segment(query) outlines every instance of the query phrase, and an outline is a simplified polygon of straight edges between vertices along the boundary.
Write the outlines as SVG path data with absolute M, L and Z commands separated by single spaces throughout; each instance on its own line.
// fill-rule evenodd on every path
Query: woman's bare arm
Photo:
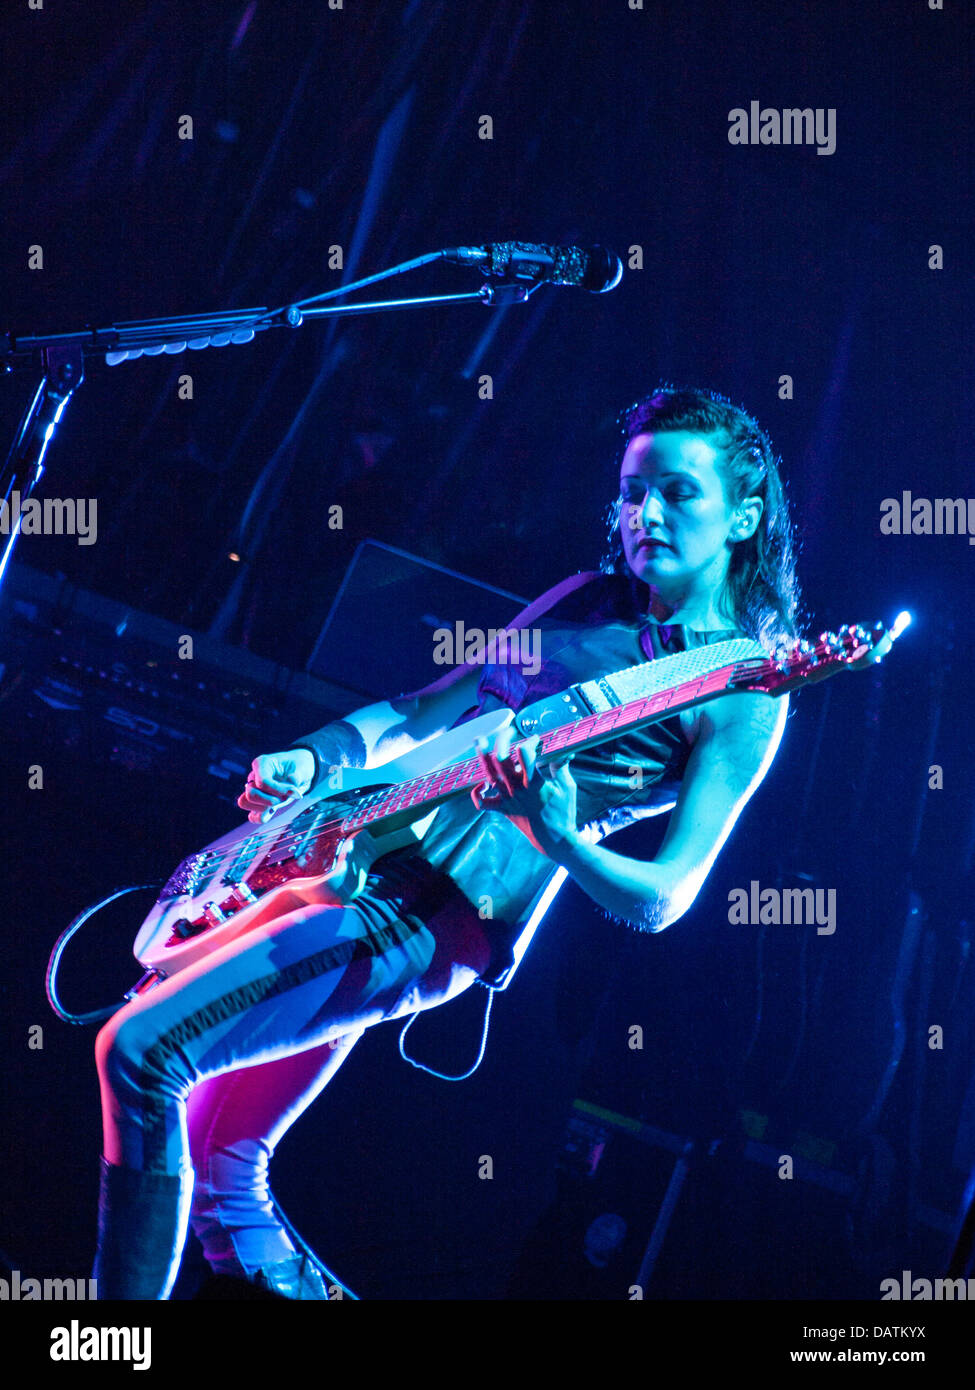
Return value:
M 689 909 L 747 801 L 761 782 L 779 746 L 787 713 L 787 699 L 752 693 L 739 693 L 720 698 L 702 707 L 697 738 L 689 758 L 679 795 L 657 856 L 650 862 L 621 856 L 578 835 L 568 836 L 556 858 L 585 892 L 604 910 L 647 931 L 659 931 L 678 919 Z

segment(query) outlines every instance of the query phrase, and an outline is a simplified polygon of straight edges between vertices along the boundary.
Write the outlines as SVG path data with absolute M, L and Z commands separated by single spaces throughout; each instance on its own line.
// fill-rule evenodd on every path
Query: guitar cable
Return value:
M 491 1010 L 497 987 L 485 984 L 488 994 L 483 1023 L 480 1047 L 474 1063 L 466 1072 L 456 1075 L 444 1074 L 408 1055 L 404 1049 L 404 1041 L 407 1032 L 422 1011 L 421 1009 L 411 1015 L 402 1028 L 399 1039 L 399 1051 L 402 1058 L 413 1066 L 445 1081 L 461 1081 L 469 1078 L 479 1067 L 485 1054 Z
M 94 1024 L 109 1018 L 122 1006 L 121 1002 L 82 1014 L 74 1014 L 65 1008 L 58 995 L 56 981 L 57 973 L 64 950 L 77 931 L 99 910 L 128 893 L 145 890 L 157 890 L 163 885 L 161 880 L 154 883 L 131 885 L 114 891 L 80 912 L 58 938 L 49 958 L 45 979 L 45 988 L 48 1001 L 55 1014 L 65 1022 L 76 1025 Z
M 75 935 L 95 913 L 127 894 L 139 891 L 158 890 L 162 881 L 152 883 L 129 885 L 114 891 L 82 910 L 59 936 L 49 957 L 45 979 L 45 990 L 50 1007 L 61 1020 L 72 1025 L 83 1026 L 99 1023 L 111 1017 L 123 1004 L 124 1000 L 105 1007 L 80 1014 L 73 1013 L 65 1007 L 60 998 L 57 987 L 57 975 L 65 949 Z M 496 987 L 484 984 L 488 993 L 479 1048 L 472 1066 L 463 1073 L 450 1075 L 437 1070 L 408 1055 L 403 1045 L 406 1035 L 418 1016 L 420 1009 L 408 1018 L 401 1031 L 398 1042 L 400 1056 L 412 1066 L 442 1080 L 455 1082 L 469 1079 L 479 1067 L 485 1055 L 492 1008 Z

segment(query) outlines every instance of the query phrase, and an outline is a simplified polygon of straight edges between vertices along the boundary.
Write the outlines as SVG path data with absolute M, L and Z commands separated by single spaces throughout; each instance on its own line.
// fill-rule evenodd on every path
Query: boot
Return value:
M 219 1288 L 230 1298 L 234 1284 L 243 1284 L 266 1293 L 291 1299 L 324 1301 L 329 1299 L 329 1290 L 341 1290 L 342 1297 L 357 1301 L 357 1296 L 325 1267 L 297 1233 L 274 1198 L 266 1182 L 266 1163 L 258 1181 L 243 1182 L 244 1161 L 238 1144 L 236 1155 L 216 1154 L 202 1164 L 191 1216 L 192 1227 L 202 1246 L 213 1276 L 202 1297 L 215 1297 Z
M 357 1297 L 309 1252 L 297 1253 L 292 1257 L 263 1267 L 249 1277 L 256 1286 L 285 1298 L 297 1300 L 330 1300 L 329 1287 L 336 1287 L 341 1290 L 343 1298 L 358 1301 Z
M 300 1237 L 268 1189 L 268 1194 L 275 1217 L 296 1248 L 292 1256 L 263 1266 L 249 1277 L 251 1282 L 282 1297 L 298 1300 L 330 1300 L 329 1288 L 339 1289 L 343 1299 L 359 1301 L 358 1297 L 320 1261 L 313 1251 Z
M 145 1172 L 111 1164 L 103 1156 L 101 1160 L 98 1224 L 98 1246 L 93 1273 L 99 1300 L 167 1300 L 176 1278 L 186 1237 L 193 1183 L 192 1170 L 178 1176 Z

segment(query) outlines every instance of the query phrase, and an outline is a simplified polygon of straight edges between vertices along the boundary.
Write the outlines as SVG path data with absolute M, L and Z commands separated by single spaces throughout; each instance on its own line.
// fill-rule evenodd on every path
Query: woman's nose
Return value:
M 639 518 L 644 529 L 648 530 L 655 526 L 663 526 L 663 511 L 662 500 L 654 490 L 648 490 L 639 509 Z

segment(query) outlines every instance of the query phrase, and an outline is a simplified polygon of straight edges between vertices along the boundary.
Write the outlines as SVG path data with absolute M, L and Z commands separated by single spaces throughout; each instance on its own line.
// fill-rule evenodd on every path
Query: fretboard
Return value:
M 580 715 L 541 735 L 536 755 L 536 765 L 561 757 L 569 749 L 578 751 L 595 746 L 681 711 L 736 687 L 746 669 L 758 673 L 768 662 L 756 659 L 748 662 L 736 661 L 651 695 L 628 701 L 596 713 Z M 473 757 L 367 795 L 357 802 L 354 811 L 342 820 L 342 832 L 348 833 L 402 811 L 430 809 L 452 796 L 467 792 L 485 781 L 479 758 Z M 511 751 L 523 745 L 515 741 Z

